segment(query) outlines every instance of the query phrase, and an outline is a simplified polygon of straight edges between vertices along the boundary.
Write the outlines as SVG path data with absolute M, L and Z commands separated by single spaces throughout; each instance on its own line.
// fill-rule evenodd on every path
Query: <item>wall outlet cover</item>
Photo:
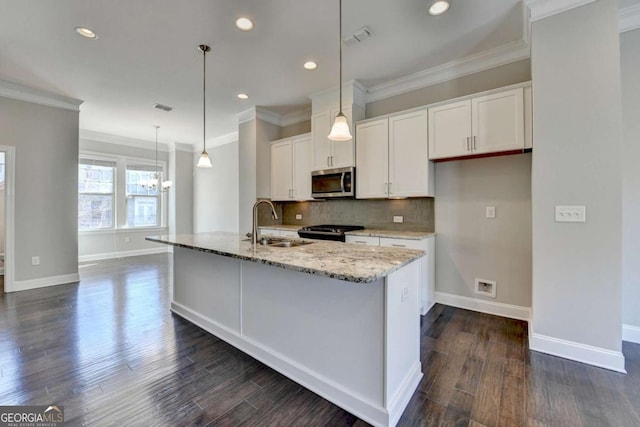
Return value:
M 40 260 L 39 256 L 33 256 L 32 259 L 32 266 L 35 266 L 40 265 Z
M 495 218 L 496 216 L 496 210 L 495 206 L 487 206 L 486 209 L 486 218 Z
M 302 220 L 302 214 L 296 214 L 295 217 L 296 220 Z
M 476 278 L 475 280 L 474 293 L 494 298 L 496 297 L 496 290 L 497 286 L 496 281 L 489 280 L 485 279 Z
M 586 206 L 555 206 L 555 222 L 586 222 Z
M 403 223 L 404 221 L 403 216 L 393 216 L 393 222 L 396 223 Z

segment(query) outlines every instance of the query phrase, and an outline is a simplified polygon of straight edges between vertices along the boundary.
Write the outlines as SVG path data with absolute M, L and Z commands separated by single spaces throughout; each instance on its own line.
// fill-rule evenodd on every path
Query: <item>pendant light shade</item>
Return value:
M 330 133 L 328 139 L 335 141 L 347 141 L 352 139 L 349 129 L 349 125 L 346 117 L 341 111 L 336 117 Z
M 206 53 L 211 50 L 209 46 L 202 44 L 204 45 L 199 45 L 198 49 L 203 53 L 203 150 L 199 158 L 196 166 L 200 168 L 211 168 L 212 164 L 208 154 L 206 150 Z
M 342 111 L 342 0 L 339 0 L 339 106 L 340 104 L 339 112 L 336 117 L 330 133 L 327 139 L 334 141 L 348 141 L 352 139 L 352 136 L 349 129 L 349 125 L 346 117 Z

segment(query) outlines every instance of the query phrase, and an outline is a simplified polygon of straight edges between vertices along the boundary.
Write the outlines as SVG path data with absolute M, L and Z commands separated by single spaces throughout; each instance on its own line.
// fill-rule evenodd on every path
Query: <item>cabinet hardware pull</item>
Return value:
M 468 152 L 470 149 L 470 137 L 466 137 L 466 148 Z
M 327 166 L 330 166 L 330 156 L 327 156 Z
M 367 244 L 366 243 L 365 241 L 355 241 L 355 243 L 363 244 Z
M 473 136 L 473 148 L 475 151 L 476 147 L 476 136 Z
M 406 245 L 394 244 L 392 244 L 392 246 L 397 247 L 406 247 Z

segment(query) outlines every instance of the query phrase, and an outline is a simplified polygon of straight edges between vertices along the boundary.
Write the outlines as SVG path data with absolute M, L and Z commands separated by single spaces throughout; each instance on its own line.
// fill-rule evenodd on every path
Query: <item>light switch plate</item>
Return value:
M 586 222 L 586 206 L 555 206 L 555 222 Z
M 496 216 L 496 210 L 495 206 L 487 206 L 486 209 L 486 218 L 495 218 Z
M 393 216 L 393 222 L 396 223 L 402 223 L 404 222 L 403 217 L 404 216 Z

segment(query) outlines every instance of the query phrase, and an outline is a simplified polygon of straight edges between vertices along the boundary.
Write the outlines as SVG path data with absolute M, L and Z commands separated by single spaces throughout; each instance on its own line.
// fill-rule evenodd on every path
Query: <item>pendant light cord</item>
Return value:
M 342 0 L 339 0 L 339 75 L 340 73 L 339 81 L 340 85 L 339 90 L 340 98 L 339 103 L 340 107 L 339 109 L 339 113 L 342 114 Z
M 205 47 L 202 49 L 203 53 L 203 153 L 206 153 L 206 56 L 207 48 Z
M 158 132 L 159 126 L 156 125 L 155 127 L 156 131 L 155 138 L 155 156 L 156 176 L 159 180 L 159 175 L 160 171 L 158 165 Z

